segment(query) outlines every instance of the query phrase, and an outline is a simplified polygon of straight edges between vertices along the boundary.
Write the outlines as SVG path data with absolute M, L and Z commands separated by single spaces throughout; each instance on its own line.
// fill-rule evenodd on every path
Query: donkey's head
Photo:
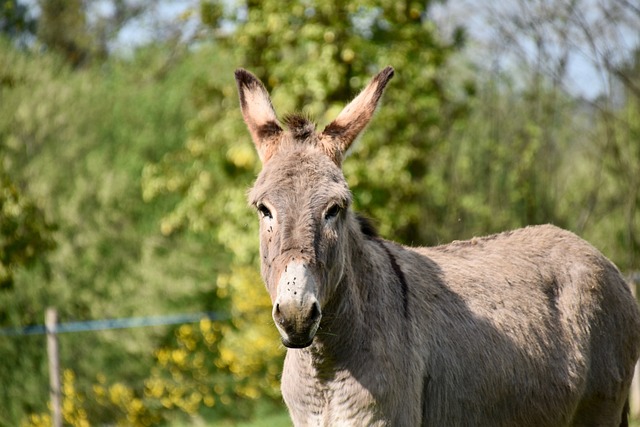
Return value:
M 321 132 L 316 132 L 315 124 L 299 114 L 284 118 L 284 126 L 278 121 L 267 91 L 258 78 L 241 68 L 235 72 L 242 113 L 263 164 L 263 168 L 249 194 L 249 202 L 257 209 L 260 220 L 260 234 L 261 272 L 273 303 L 272 315 L 285 347 L 300 348 L 310 345 L 320 324 L 323 309 L 334 293 L 344 274 L 347 253 L 345 236 L 354 219 L 349 210 L 351 195 L 340 167 L 345 153 L 370 120 L 387 83 L 393 75 L 393 68 L 387 67 L 372 79 L 368 86 Z

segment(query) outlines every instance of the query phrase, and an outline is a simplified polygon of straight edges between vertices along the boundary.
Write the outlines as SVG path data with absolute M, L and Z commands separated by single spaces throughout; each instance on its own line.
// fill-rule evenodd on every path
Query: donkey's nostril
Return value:
M 273 317 L 276 322 L 281 325 L 284 325 L 286 321 L 280 310 L 280 306 L 277 302 L 276 304 L 273 311 Z
M 310 315 L 310 319 L 313 323 L 314 322 L 320 318 L 321 314 L 320 307 L 318 302 L 314 302 L 311 308 Z

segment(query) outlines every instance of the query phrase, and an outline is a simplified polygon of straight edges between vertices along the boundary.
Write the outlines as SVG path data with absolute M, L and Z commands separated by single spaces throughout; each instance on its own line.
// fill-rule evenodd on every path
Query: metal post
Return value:
M 59 361 L 58 344 L 56 332 L 57 314 L 55 308 L 47 308 L 45 315 L 45 322 L 47 341 L 47 347 L 49 371 L 50 394 L 50 398 L 52 409 L 52 415 L 53 427 L 62 427 L 61 395 L 60 390 L 60 382 Z

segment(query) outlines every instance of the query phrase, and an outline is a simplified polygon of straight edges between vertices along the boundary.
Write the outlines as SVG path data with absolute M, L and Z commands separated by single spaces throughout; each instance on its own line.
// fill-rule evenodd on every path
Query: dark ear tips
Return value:
M 387 66 L 379 73 L 375 76 L 373 80 L 377 85 L 375 93 L 377 98 L 380 97 L 390 79 L 394 76 L 395 72 L 392 66 Z
M 378 74 L 377 78 L 381 83 L 386 84 L 394 75 L 395 74 L 395 70 L 391 66 L 387 66 Z
M 248 86 L 250 82 L 254 82 L 258 79 L 255 76 L 246 70 L 242 68 L 237 68 L 234 73 L 236 81 L 239 85 L 241 84 L 244 86 Z
M 240 106 L 244 120 L 251 135 L 261 160 L 264 162 L 270 157 L 274 148 L 278 141 L 276 141 L 278 135 L 282 130 L 279 124 L 268 93 L 262 82 L 252 73 L 242 68 L 237 68 L 234 73 L 240 101 Z
M 239 68 L 235 70 L 234 74 L 238 89 L 240 98 L 241 105 L 243 109 L 246 104 L 244 89 L 249 90 L 253 89 L 257 87 L 266 93 L 266 90 L 261 82 L 258 78 L 248 71 L 242 68 Z

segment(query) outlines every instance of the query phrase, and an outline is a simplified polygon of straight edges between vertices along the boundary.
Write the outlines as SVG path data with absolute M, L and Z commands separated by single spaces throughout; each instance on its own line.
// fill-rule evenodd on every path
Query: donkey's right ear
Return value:
M 270 158 L 274 151 L 278 138 L 282 131 L 282 128 L 278 121 L 267 90 L 259 79 L 249 72 L 240 68 L 235 71 L 235 77 L 238 89 L 241 109 L 245 123 L 247 124 L 261 161 L 264 163 Z

